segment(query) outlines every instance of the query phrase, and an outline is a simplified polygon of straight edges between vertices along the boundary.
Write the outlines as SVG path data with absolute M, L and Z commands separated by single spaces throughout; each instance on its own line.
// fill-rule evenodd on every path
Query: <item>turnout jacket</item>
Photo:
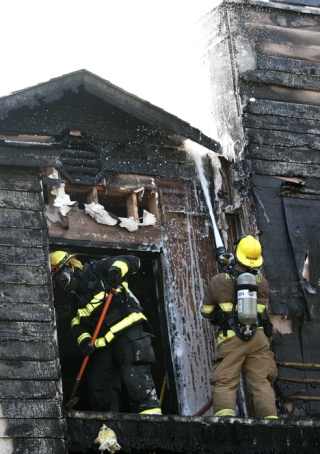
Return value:
M 111 272 L 115 274 L 120 284 L 115 290 L 114 294 L 100 331 L 99 336 L 95 342 L 95 347 L 99 348 L 105 346 L 131 326 L 144 320 L 147 320 L 143 313 L 139 302 L 129 289 L 127 279 L 131 275 L 137 272 L 140 267 L 140 261 L 138 257 L 132 256 L 116 256 L 102 259 L 89 264 L 85 264 L 82 271 L 78 290 L 73 295 L 71 302 L 71 328 L 79 346 L 85 339 L 90 341 L 102 311 L 109 292 L 111 290 L 107 283 L 108 275 Z
M 235 289 L 235 277 L 228 273 L 223 272 L 214 276 L 209 283 L 206 289 L 204 297 L 200 308 L 202 316 L 208 319 L 212 319 L 214 311 L 219 307 L 223 312 L 225 318 L 229 315 L 231 316 L 233 308 L 233 301 Z M 257 295 L 257 309 L 259 320 L 267 319 L 266 305 L 269 297 L 269 286 L 265 278 L 260 274 L 255 275 L 258 288 Z M 217 345 L 235 336 L 235 332 L 231 329 L 223 330 L 218 327 Z M 237 265 L 233 268 L 240 273 L 247 272 L 244 268 Z M 259 326 L 258 329 L 263 329 L 263 326 Z

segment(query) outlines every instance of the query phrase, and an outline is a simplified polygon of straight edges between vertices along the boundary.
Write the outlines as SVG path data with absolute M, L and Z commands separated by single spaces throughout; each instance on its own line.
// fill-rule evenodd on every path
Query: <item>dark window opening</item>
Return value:
M 136 190 L 122 189 L 116 189 L 108 188 L 103 185 L 89 186 L 73 186 L 65 181 L 63 182 L 65 194 L 69 196 L 71 202 L 77 202 L 73 206 L 81 210 L 85 210 L 85 206 L 93 202 L 104 207 L 111 217 L 118 218 L 124 218 L 131 217 L 136 221 L 142 221 L 145 210 L 155 216 L 156 219 L 159 223 L 159 216 L 156 191 L 152 189 L 147 189 L 143 187 Z M 55 197 L 51 192 L 53 188 L 58 188 L 56 180 L 50 180 L 50 178 L 43 179 L 44 192 L 43 190 L 45 205 L 54 206 L 55 201 Z
M 231 252 L 233 253 L 234 251 L 235 245 L 237 241 L 238 241 L 242 234 L 242 229 L 241 220 L 239 214 L 227 214 L 226 217 L 226 223 L 228 226 L 228 245 L 227 249 Z
M 163 414 L 177 414 L 178 407 L 175 389 L 173 369 L 169 344 L 162 290 L 162 276 L 160 258 L 160 254 L 148 253 L 139 254 L 133 253 L 139 256 L 141 263 L 140 271 L 129 279 L 129 288 L 139 300 L 145 315 L 150 323 L 154 334 L 153 345 L 155 351 L 157 362 L 152 368 L 152 373 L 158 396 L 163 395 L 161 407 Z M 54 286 L 54 297 L 57 323 L 58 341 L 61 367 L 64 402 L 68 401 L 77 375 L 80 369 L 83 359 L 71 332 L 68 296 L 63 292 L 59 286 Z M 72 410 L 89 411 L 87 394 L 86 371 L 81 380 L 76 396 L 80 399 Z M 105 251 L 104 255 L 98 256 L 96 251 L 76 251 L 72 248 L 72 252 L 78 252 L 78 258 L 82 263 L 101 258 L 106 255 L 112 255 L 131 254 L 127 251 Z M 129 408 L 124 396 L 121 402 L 123 412 L 129 412 Z

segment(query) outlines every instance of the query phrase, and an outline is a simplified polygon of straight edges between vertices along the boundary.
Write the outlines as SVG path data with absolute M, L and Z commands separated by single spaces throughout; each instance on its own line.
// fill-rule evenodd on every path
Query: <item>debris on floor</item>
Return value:
M 121 446 L 118 444 L 117 439 L 115 432 L 104 424 L 103 424 L 98 434 L 98 437 L 95 439 L 95 443 L 100 444 L 99 451 L 103 452 L 107 450 L 112 454 L 113 454 L 121 449 Z

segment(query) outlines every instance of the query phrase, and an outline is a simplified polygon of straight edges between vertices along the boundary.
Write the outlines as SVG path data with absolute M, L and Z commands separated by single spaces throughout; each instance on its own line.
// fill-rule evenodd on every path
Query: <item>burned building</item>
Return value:
M 244 184 L 246 175 L 250 175 L 250 204 L 254 204 L 257 226 L 264 249 L 265 265 L 264 270 L 271 287 L 270 316 L 274 325 L 273 345 L 278 365 L 279 376 L 276 387 L 284 415 L 310 418 L 319 417 L 319 352 L 316 341 L 319 331 L 319 220 L 319 192 L 320 188 L 319 147 L 319 27 L 320 11 L 318 2 L 302 1 L 284 1 L 266 6 L 263 2 L 249 2 L 251 6 L 246 8 L 245 2 L 229 2 L 233 7 L 214 12 L 225 33 L 231 33 L 233 37 L 230 62 L 236 73 L 231 75 L 239 90 L 244 147 L 243 157 L 235 166 L 243 176 L 241 192 L 245 195 L 248 185 Z
M 113 85 L 86 70 L 71 73 L 0 99 L 1 212 L 0 223 L 1 396 L 2 426 L 0 446 L 2 452 L 29 453 L 57 453 L 96 452 L 94 440 L 104 422 L 115 431 L 123 452 L 141 453 L 314 452 L 319 451 L 320 369 L 318 338 L 319 318 L 319 148 L 319 8 L 309 0 L 276 2 L 228 0 L 203 18 L 202 23 L 206 38 L 205 59 L 210 62 L 213 111 L 218 133 L 217 140 L 213 140 L 185 122 Z M 49 251 L 71 249 L 84 261 L 125 252 L 139 256 L 142 266 L 135 280 L 130 283 L 155 331 L 154 344 L 158 362 L 153 370 L 164 416 L 144 416 L 128 414 L 97 414 L 88 411 L 85 376 L 79 390 L 80 401 L 70 412 L 64 408 L 82 359 L 71 336 L 67 300 L 51 283 Z M 264 272 L 271 287 L 270 314 L 274 327 L 272 342 L 279 371 L 276 387 L 280 421 L 257 421 L 247 396 L 248 416 L 224 420 L 212 417 L 209 374 L 215 346 L 211 325 L 200 317 L 199 306 L 207 281 L 217 270 L 214 238 L 208 203 L 212 204 L 226 247 L 232 250 L 234 240 L 244 232 L 258 235 L 264 248 Z M 200 183 L 199 171 L 208 184 L 209 202 Z M 203 168 L 197 167 L 195 157 L 202 157 Z

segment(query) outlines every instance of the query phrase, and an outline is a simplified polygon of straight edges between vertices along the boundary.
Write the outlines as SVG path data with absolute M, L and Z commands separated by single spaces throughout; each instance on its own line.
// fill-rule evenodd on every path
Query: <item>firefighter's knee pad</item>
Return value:
M 137 364 L 155 364 L 156 360 L 154 350 L 152 344 L 152 335 L 149 333 L 144 333 L 143 331 L 139 337 L 133 336 L 129 334 L 127 337 L 129 341 L 131 347 L 132 363 Z

